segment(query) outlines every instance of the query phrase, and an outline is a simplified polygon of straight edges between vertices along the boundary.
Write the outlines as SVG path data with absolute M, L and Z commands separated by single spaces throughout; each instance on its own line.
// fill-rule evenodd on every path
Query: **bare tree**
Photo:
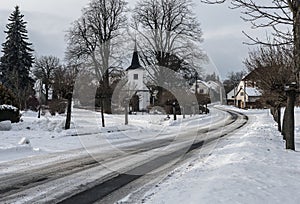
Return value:
M 155 62 L 162 66 L 167 65 L 169 57 L 174 55 L 183 59 L 192 59 L 195 57 L 203 57 L 201 50 L 195 48 L 199 42 L 202 42 L 202 33 L 199 22 L 197 21 L 192 9 L 192 2 L 189 0 L 169 0 L 165 1 L 155 0 L 140 0 L 135 7 L 133 16 L 135 25 L 134 28 L 137 32 L 145 41 L 143 50 L 149 50 L 155 58 Z
M 110 101 L 111 94 L 110 79 L 110 71 L 116 67 L 118 67 L 117 63 L 119 62 L 116 55 L 120 49 L 121 43 L 120 38 L 122 38 L 122 32 L 125 27 L 126 18 L 125 13 L 126 2 L 122 0 L 92 0 L 88 6 L 83 11 L 82 17 L 75 21 L 72 28 L 69 31 L 67 36 L 68 40 L 67 58 L 70 60 L 79 58 L 88 62 L 93 68 L 97 79 L 102 88 L 102 94 L 105 99 L 104 108 L 105 112 L 111 112 Z
M 246 76 L 246 72 L 244 71 L 242 71 L 234 72 L 233 71 L 228 73 L 226 78 L 223 83 L 225 90 L 226 94 L 227 93 L 236 87 L 243 78 L 244 77 Z
M 191 69 L 200 69 L 199 63 L 204 57 L 199 45 L 202 41 L 202 33 L 199 22 L 196 19 L 192 9 L 192 1 L 188 0 L 140 0 L 135 7 L 133 15 L 134 23 L 133 28 L 138 39 L 142 62 L 145 66 L 146 64 L 149 77 L 149 80 L 162 84 L 162 82 L 168 82 L 167 71 L 164 70 L 165 67 L 174 71 L 180 72 L 186 68 Z M 182 72 L 182 76 L 187 73 Z
M 274 118 L 278 124 L 278 130 L 281 131 L 280 110 L 282 106 L 286 105 L 287 99 L 284 89 L 285 85 L 290 82 L 290 81 L 293 76 L 292 70 L 290 68 L 293 64 L 293 54 L 291 46 L 286 45 L 274 47 L 275 46 L 261 46 L 260 48 L 249 53 L 249 57 L 243 62 L 246 66 L 250 73 L 247 77 L 257 82 L 256 85 L 263 91 L 262 100 L 267 105 L 271 107 L 271 111 L 274 116 Z M 287 129 L 283 128 L 282 133 L 285 137 L 286 130 Z M 285 127 L 288 119 L 285 119 L 283 127 Z
M 60 66 L 60 59 L 54 56 L 42 56 L 38 58 L 37 58 L 33 69 L 33 73 L 36 79 L 42 80 L 41 81 L 44 86 L 45 90 L 45 102 L 46 106 L 48 104 L 49 96 L 49 90 L 51 87 L 53 83 L 55 70 Z
M 79 68 L 76 66 L 78 65 L 62 65 L 56 68 L 54 75 L 53 82 L 52 88 L 53 86 L 53 99 L 57 100 L 66 99 L 68 98 L 68 94 L 73 92 L 73 90 L 75 82 L 76 77 L 79 71 Z
M 290 69 L 292 70 L 292 76 L 286 87 L 287 104 L 284 118 L 288 120 L 286 123 L 287 127 L 285 134 L 286 134 L 286 148 L 289 149 L 295 150 L 294 133 L 294 109 L 296 98 L 296 90 L 299 86 L 300 57 L 300 0 L 282 0 L 264 1 L 242 0 L 226 0 L 231 2 L 233 8 L 241 8 L 244 20 L 251 23 L 253 28 L 272 28 L 272 35 L 274 38 L 274 43 L 270 43 L 270 40 L 265 42 L 257 38 L 254 38 L 246 34 L 251 39 L 254 44 L 276 45 L 289 44 L 293 44 L 293 65 Z M 225 0 L 201 0 L 202 2 L 214 4 L 227 2 Z M 294 85 L 296 81 L 298 84 Z

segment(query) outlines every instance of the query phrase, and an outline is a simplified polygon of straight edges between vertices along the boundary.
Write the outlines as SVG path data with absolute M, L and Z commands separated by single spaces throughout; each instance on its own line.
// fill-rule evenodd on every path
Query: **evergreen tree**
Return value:
M 2 44 L 3 48 L 2 50 L 3 54 L 0 60 L 0 67 L 1 79 L 0 79 L 5 86 L 12 90 L 17 97 L 19 102 L 20 108 L 24 108 L 26 99 L 30 93 L 31 93 L 34 81 L 30 76 L 30 70 L 34 61 L 33 54 L 32 56 L 33 49 L 30 47 L 32 44 L 28 42 L 28 39 L 26 27 L 26 23 L 23 19 L 24 15 L 21 14 L 18 6 L 16 6 L 15 9 L 9 18 L 9 22 L 6 26 L 7 30 L 3 32 L 7 33 L 6 41 Z

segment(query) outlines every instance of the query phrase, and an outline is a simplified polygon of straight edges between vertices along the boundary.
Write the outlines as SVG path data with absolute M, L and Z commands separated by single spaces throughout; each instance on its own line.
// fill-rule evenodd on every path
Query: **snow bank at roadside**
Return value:
M 0 163 L 3 162 L 26 157 L 38 154 L 46 154 L 56 152 L 66 151 L 86 147 L 82 140 L 86 137 L 88 139 L 98 137 L 95 133 L 100 134 L 106 140 L 115 144 L 122 142 L 138 141 L 143 142 L 144 138 L 152 139 L 161 134 L 172 131 L 176 133 L 185 128 L 190 128 L 202 124 L 208 124 L 214 119 L 223 117 L 213 113 L 208 115 L 186 116 L 185 120 L 181 116 L 177 116 L 178 120 L 174 121 L 172 116 L 169 120 L 165 120 L 167 115 L 153 115 L 145 114 L 129 115 L 129 125 L 124 125 L 124 115 L 105 115 L 105 128 L 101 127 L 101 113 L 82 109 L 74 109 L 72 113 L 72 120 L 71 129 L 64 131 L 65 115 L 61 115 L 51 116 L 50 114 L 42 115 L 41 118 L 37 118 L 38 113 L 31 111 L 22 112 L 21 122 L 12 124 L 12 130 L 0 133 Z M 23 138 L 28 138 L 30 141 L 30 145 L 19 146 L 18 142 Z
M 251 110 L 247 112 L 250 119 L 249 125 L 245 128 L 231 136 L 220 140 L 210 156 L 203 161 L 196 158 L 193 162 L 177 169 L 166 178 L 147 193 L 142 201 L 144 203 L 166 204 L 181 203 L 299 203 L 300 199 L 300 152 L 286 151 L 280 134 L 276 130 L 277 128 L 270 115 L 268 110 Z M 300 149 L 300 144 L 297 142 L 297 148 Z M 300 112 L 297 109 L 296 113 Z
M 13 160 L 23 158 L 27 156 L 31 156 L 39 154 L 43 153 L 42 152 L 39 148 L 33 148 L 31 145 L 27 144 L 22 145 L 16 144 L 18 145 L 12 145 L 5 147 L 0 147 L 0 162 L 3 161 Z

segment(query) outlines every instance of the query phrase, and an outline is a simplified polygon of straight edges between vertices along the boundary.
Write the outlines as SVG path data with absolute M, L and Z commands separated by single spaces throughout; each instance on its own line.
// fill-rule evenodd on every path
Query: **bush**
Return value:
M 0 122 L 3 121 L 9 120 L 10 121 L 13 123 L 19 122 L 20 120 L 21 115 L 20 114 L 19 109 L 13 106 L 9 105 L 0 105 Z
M 34 96 L 30 95 L 27 100 L 26 103 L 26 108 L 33 111 L 37 111 L 40 104 L 39 103 L 38 99 Z
M 0 84 L 0 105 L 2 104 L 6 104 L 14 106 L 19 108 L 18 105 L 17 99 L 16 97 L 11 90 L 5 87 L 4 85 Z
M 55 115 L 56 113 L 61 114 L 65 113 L 66 112 L 67 102 L 64 100 L 51 100 L 53 101 L 49 102 L 49 111 L 51 115 Z

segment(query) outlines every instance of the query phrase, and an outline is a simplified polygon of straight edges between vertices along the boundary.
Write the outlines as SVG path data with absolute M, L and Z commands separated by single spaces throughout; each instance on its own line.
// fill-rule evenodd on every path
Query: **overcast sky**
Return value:
M 88 4 L 89 0 L 0 0 L 0 43 L 2 44 L 5 40 L 5 35 L 4 31 L 10 14 L 18 4 L 21 11 L 24 15 L 24 20 L 28 22 L 27 27 L 29 34 L 29 39 L 33 44 L 35 50 L 35 54 L 39 56 L 44 55 L 54 55 L 62 59 L 64 58 L 65 44 L 65 37 L 66 31 L 70 26 L 72 22 L 80 17 L 82 8 Z M 243 22 L 240 18 L 240 10 L 230 10 L 227 5 L 206 5 L 197 0 L 194 0 L 195 4 L 194 11 L 197 15 L 199 21 L 204 34 L 204 40 L 202 47 L 211 59 L 211 68 L 215 67 L 223 79 L 224 79 L 229 71 L 239 71 L 245 68 L 242 63 L 246 56 L 249 50 L 249 46 L 244 45 L 243 42 L 247 41 L 246 37 L 242 34 L 243 30 L 256 36 L 259 35 L 258 31 L 254 31 L 250 30 L 250 25 Z M 130 6 L 134 5 L 135 0 L 131 0 Z M 250 47 L 252 49 L 255 47 Z

